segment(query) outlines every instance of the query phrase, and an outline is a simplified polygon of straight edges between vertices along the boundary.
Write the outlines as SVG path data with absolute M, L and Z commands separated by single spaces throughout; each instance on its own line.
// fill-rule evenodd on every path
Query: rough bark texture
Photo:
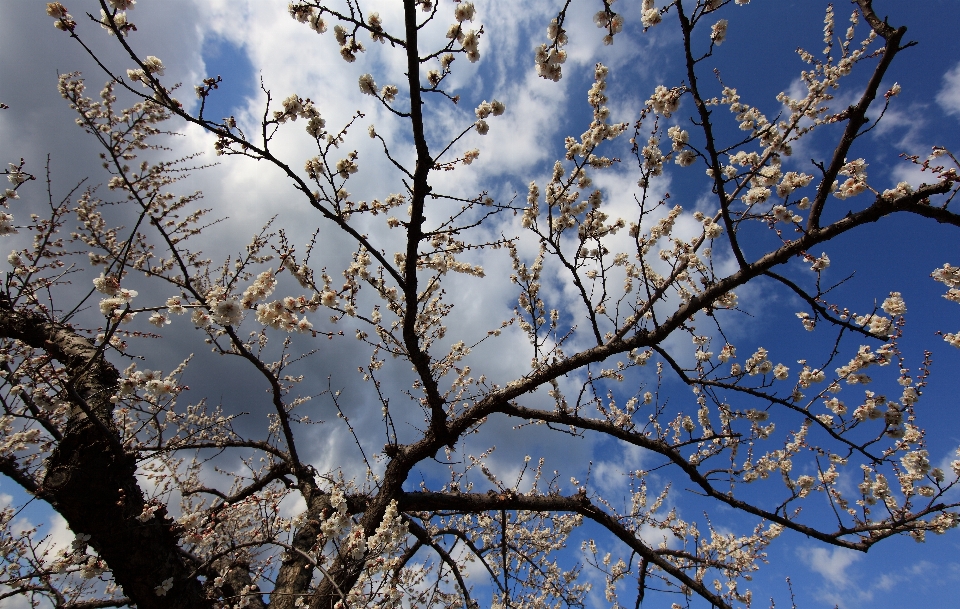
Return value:
M 298 596 L 308 594 L 314 571 L 312 564 L 303 553 L 309 554 L 315 543 L 320 532 L 320 522 L 317 517 L 323 518 L 312 508 L 307 521 L 294 535 L 292 546 L 296 551 L 287 551 L 283 555 L 270 605 L 272 609 L 293 609 Z
M 242 597 L 246 599 L 246 607 L 253 609 L 263 609 L 267 607 L 257 590 L 250 574 L 251 570 L 249 562 L 240 559 L 232 561 L 222 560 L 215 561 L 212 566 L 214 572 L 223 573 L 220 589 L 224 598 L 233 606 L 239 604 Z
M 213 606 L 203 593 L 200 582 L 185 563 L 180 552 L 175 526 L 161 506 L 146 523 L 138 520 L 147 504 L 135 478 L 136 456 L 119 449 L 120 437 L 113 424 L 110 397 L 115 393 L 119 374 L 115 367 L 105 360 L 92 343 L 69 326 L 53 322 L 34 312 L 15 311 L 7 300 L 0 302 L 0 337 L 15 339 L 45 352 L 65 366 L 71 378 L 68 394 L 74 411 L 58 444 L 47 461 L 46 473 L 36 495 L 48 502 L 65 518 L 74 533 L 90 535 L 89 543 L 106 562 L 125 594 L 141 609 L 199 609 Z M 172 586 L 163 596 L 156 590 L 169 579 Z

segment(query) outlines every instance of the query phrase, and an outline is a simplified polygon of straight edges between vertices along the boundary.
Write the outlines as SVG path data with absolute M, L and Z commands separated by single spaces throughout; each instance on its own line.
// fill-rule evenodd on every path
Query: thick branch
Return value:
M 250 565 L 247 561 L 241 560 L 228 561 L 222 560 L 216 562 L 212 565 L 213 571 L 223 578 L 220 587 L 223 597 L 232 606 L 240 605 L 254 609 L 266 609 L 267 605 L 263 601 L 261 595 L 257 593 L 257 588 L 250 574 Z
M 124 607 L 134 603 L 131 598 L 122 597 L 120 598 L 72 602 L 62 605 L 62 609 L 98 609 L 114 607 Z
M 314 570 L 310 559 L 311 551 L 321 532 L 320 525 L 323 519 L 329 516 L 332 509 L 328 495 L 317 493 L 308 504 L 307 519 L 293 537 L 292 549 L 284 553 L 270 602 L 270 609 L 294 609 L 297 598 L 308 594 Z M 334 589 L 333 594 L 340 596 Z
M 649 547 L 615 517 L 610 515 L 591 503 L 585 495 L 576 495 L 571 497 L 555 496 L 536 496 L 513 494 L 480 493 L 456 494 L 426 492 L 404 493 L 400 501 L 400 509 L 404 511 L 427 511 L 450 510 L 474 513 L 493 510 L 522 510 L 540 512 L 567 512 L 578 513 L 604 527 L 639 555 L 718 607 L 729 609 L 730 605 L 699 582 L 690 577 L 682 570 L 662 557 L 659 552 Z
M 203 595 L 200 583 L 182 560 L 173 524 L 162 507 L 145 523 L 137 519 L 147 506 L 135 476 L 136 464 L 134 456 L 118 450 L 119 435 L 113 424 L 113 406 L 109 399 L 116 391 L 119 374 L 92 343 L 68 326 L 50 321 L 37 313 L 11 310 L 8 300 L 0 302 L 0 337 L 18 340 L 36 349 L 42 350 L 63 364 L 72 378 L 69 397 L 78 412 L 70 418 L 62 439 L 47 461 L 47 472 L 40 487 L 28 490 L 50 503 L 66 520 L 74 533 L 90 535 L 90 544 L 106 562 L 126 594 L 142 609 L 162 609 L 171 607 L 205 609 L 212 605 Z M 173 586 L 163 597 L 155 591 L 169 579 Z M 85 403 L 82 413 L 79 399 Z

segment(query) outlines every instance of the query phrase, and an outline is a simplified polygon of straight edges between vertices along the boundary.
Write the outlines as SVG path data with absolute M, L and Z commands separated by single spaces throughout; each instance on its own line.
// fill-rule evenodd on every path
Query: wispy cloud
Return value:
M 836 587 L 845 588 L 851 583 L 847 570 L 851 565 L 861 559 L 860 555 L 854 551 L 842 548 L 829 549 L 816 547 L 804 547 L 798 549 L 801 559 L 815 572 L 819 574 L 831 584 Z
M 944 75 L 943 80 L 943 86 L 937 94 L 935 99 L 947 114 L 960 117 L 960 62 Z

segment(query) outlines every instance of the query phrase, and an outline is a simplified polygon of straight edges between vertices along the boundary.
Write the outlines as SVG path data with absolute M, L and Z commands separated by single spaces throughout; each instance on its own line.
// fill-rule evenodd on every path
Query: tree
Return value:
M 899 292 L 881 295 L 873 310 L 855 312 L 839 301 L 824 244 L 909 214 L 955 227 L 956 157 L 938 146 L 929 158 L 909 157 L 927 183 L 870 186 L 864 137 L 895 103 L 900 85 L 883 84 L 891 65 L 913 42 L 861 0 L 844 34 L 827 8 L 823 55 L 801 51 L 803 92 L 778 96 L 772 119 L 713 71 L 715 53 L 745 0 L 643 1 L 642 29 L 674 27 L 682 38 L 685 79 L 656 87 L 629 123 L 613 123 L 607 97 L 609 70 L 598 62 L 587 96 L 591 113 L 581 136 L 568 138 L 547 182 L 530 182 L 525 198 L 503 199 L 490 188 L 464 198 L 449 187 L 448 172 L 463 175 L 482 152 L 464 145 L 508 109 L 484 100 L 462 125 L 453 64 L 479 60 L 484 32 L 473 4 L 410 0 L 383 17 L 354 0 L 335 6 L 303 0 L 290 4 L 289 17 L 336 41 L 344 61 L 360 61 L 368 36 L 396 58 L 375 76 L 357 70 L 359 87 L 395 119 L 366 130 L 394 171 L 377 179 L 378 199 L 357 202 L 346 190 L 358 177 L 361 112 L 342 125 L 326 125 L 320 101 L 263 90 L 265 105 L 258 125 L 205 111 L 222 81 L 213 75 L 196 84 L 197 107 L 178 101 L 161 60 L 137 49 L 132 0 L 100 0 L 101 14 L 75 19 L 60 2 L 46 5 L 56 27 L 97 60 L 110 80 L 96 100 L 76 72 L 60 76 L 60 90 L 86 131 L 100 142 L 111 195 L 79 187 L 57 202 L 23 225 L 5 211 L 2 232 L 31 235 L 11 256 L 0 303 L 4 380 L 0 472 L 63 515 L 77 539 L 69 551 L 43 553 L 34 535 L 14 529 L 14 508 L 3 510 L 3 598 L 20 596 L 59 607 L 163 607 L 554 606 L 586 603 L 592 572 L 606 580 L 606 600 L 641 603 L 653 583 L 722 608 L 752 602 L 745 584 L 785 529 L 829 545 L 863 551 L 892 536 L 946 532 L 958 524 L 957 503 L 948 497 L 960 471 L 933 467 L 917 406 L 930 376 L 930 358 L 911 363 L 901 351 L 907 308 Z M 171 134 L 184 123 L 211 134 L 218 154 L 256 159 L 257 170 L 281 173 L 317 232 L 303 247 L 271 222 L 235 255 L 216 263 L 199 250 L 226 214 L 226 202 L 202 208 L 199 193 L 175 195 L 197 160 L 164 158 Z M 543 458 L 493 466 L 490 428 L 505 420 L 519 425 L 515 437 L 567 442 L 597 436 L 648 455 L 643 469 L 628 468 L 618 487 L 567 478 L 585 464 L 546 466 Z M 190 324 L 214 352 L 241 363 L 264 392 L 235 405 L 196 397 L 183 382 L 190 358 L 166 374 L 151 370 L 150 341 Z M 812 332 L 798 369 L 790 370 L 774 346 L 736 349 L 728 330 L 766 305 L 738 296 L 758 284 L 792 297 L 804 308 L 769 311 Z M 357 426 L 356 393 L 309 364 L 319 351 L 355 337 L 368 351 L 359 373 L 380 406 L 379 432 Z M 490 281 L 479 262 L 500 257 L 512 266 L 513 314 L 492 329 L 452 322 L 477 294 L 457 291 Z M 318 417 L 352 435 L 359 454 L 321 472 L 305 447 Z M 537 75 L 560 81 L 568 42 L 567 0 L 535 53 Z M 671 170 L 690 182 L 699 177 L 712 202 L 689 214 L 656 187 Z M 693 501 L 753 522 L 747 533 L 730 534 L 712 518 L 689 520 L 664 506 Z M 498 351 L 523 341 L 531 367 L 505 380 L 487 371 Z M 637 197 L 619 201 L 592 182 L 629 165 Z M 120 72 L 93 50 L 89 20 L 111 35 L 129 69 Z M 608 44 L 624 39 L 624 17 L 606 0 L 594 18 Z M 23 161 L 5 172 L 13 186 L 1 200 L 8 211 L 35 178 Z M 960 269 L 940 260 L 930 263 L 949 300 L 960 302 Z M 305 138 L 315 148 L 305 161 L 275 153 L 281 137 Z M 815 137 L 832 140 L 829 152 L 804 165 L 791 150 Z M 334 232 L 349 237 L 354 248 L 344 269 L 324 243 Z M 848 107 L 833 107 L 834 91 L 861 72 L 867 74 Z M 583 540 L 582 557 L 567 546 Z

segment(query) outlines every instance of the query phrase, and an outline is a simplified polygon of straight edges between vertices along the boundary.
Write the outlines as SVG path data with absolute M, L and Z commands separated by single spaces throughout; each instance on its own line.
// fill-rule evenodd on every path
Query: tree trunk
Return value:
M 36 495 L 50 503 L 66 520 L 74 533 L 90 535 L 89 543 L 110 568 L 116 581 L 139 609 L 205 609 L 213 606 L 203 593 L 200 582 L 185 562 L 179 547 L 176 526 L 162 506 L 145 522 L 138 520 L 147 505 L 135 477 L 136 456 L 121 449 L 119 434 L 113 422 L 113 405 L 110 400 L 117 390 L 118 370 L 106 361 L 91 342 L 67 325 L 53 322 L 34 312 L 14 310 L 8 300 L 0 301 L 0 337 L 18 340 L 44 352 L 64 365 L 69 375 L 67 396 L 74 409 L 61 440 L 47 460 L 46 473 Z

